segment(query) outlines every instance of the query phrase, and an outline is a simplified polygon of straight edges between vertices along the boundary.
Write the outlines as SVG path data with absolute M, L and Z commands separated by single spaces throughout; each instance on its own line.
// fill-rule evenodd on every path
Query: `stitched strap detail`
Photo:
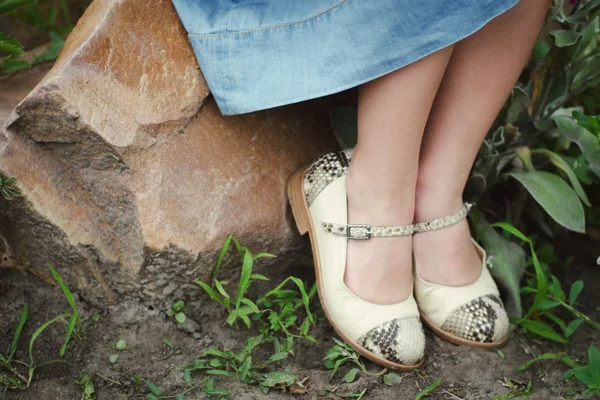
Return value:
M 405 236 L 410 235 L 414 232 L 414 227 L 412 224 L 408 225 L 388 226 L 374 226 L 363 224 L 344 224 L 332 223 L 323 221 L 321 224 L 322 229 L 337 236 L 342 236 L 351 239 L 357 239 L 361 240 L 368 239 L 373 236 Z
M 414 224 L 414 233 L 429 231 L 440 229 L 454 224 L 460 221 L 466 217 L 469 211 L 474 204 L 467 202 L 465 202 L 462 208 L 458 211 L 452 214 L 439 218 L 427 221 L 418 222 Z

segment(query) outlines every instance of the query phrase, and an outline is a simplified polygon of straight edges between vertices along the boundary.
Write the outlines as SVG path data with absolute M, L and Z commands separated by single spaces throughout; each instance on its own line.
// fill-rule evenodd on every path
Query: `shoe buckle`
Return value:
M 346 231 L 346 236 L 351 239 L 355 239 L 364 240 L 371 238 L 371 226 L 364 224 L 347 224 Z

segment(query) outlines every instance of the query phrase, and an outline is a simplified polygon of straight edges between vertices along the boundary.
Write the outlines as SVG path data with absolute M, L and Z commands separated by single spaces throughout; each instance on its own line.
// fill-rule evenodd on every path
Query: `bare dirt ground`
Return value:
M 0 399 L 82 399 L 81 389 L 73 383 L 83 373 L 91 374 L 98 399 L 144 399 L 148 391 L 143 385 L 140 393 L 131 377 L 135 375 L 158 384 L 165 394 L 174 394 L 187 390 L 182 371 L 171 367 L 190 363 L 204 349 L 214 347 L 226 350 L 240 348 L 248 337 L 258 335 L 256 330 L 241 329 L 237 331 L 225 325 L 226 314 L 223 308 L 203 294 L 196 300 L 186 299 L 185 310 L 188 320 L 182 327 L 166 314 L 166 307 L 144 304 L 133 300 L 116 304 L 106 310 L 97 309 L 75 292 L 75 299 L 82 314 L 87 335 L 84 339 L 70 343 L 65 356 L 67 364 L 42 367 L 29 390 L 0 392 Z M 383 384 L 381 377 L 362 375 L 353 383 L 346 384 L 341 378 L 351 367 L 346 366 L 328 383 L 329 371 L 323 365 L 323 358 L 332 344 L 333 331 L 315 301 L 313 305 L 320 319 L 311 332 L 319 341 L 317 345 L 301 339 L 294 342 L 295 356 L 282 361 L 281 366 L 289 366 L 292 373 L 306 379 L 307 392 L 301 395 L 273 390 L 266 396 L 258 388 L 236 383 L 235 377 L 217 378 L 218 386 L 235 390 L 231 399 L 340 399 L 343 393 L 358 393 L 367 389 L 364 399 L 414 399 L 417 393 L 440 377 L 444 381 L 430 394 L 429 399 L 488 399 L 512 393 L 503 383 L 508 378 L 522 391 L 531 381 L 532 399 L 553 399 L 570 398 L 564 394 L 578 384 L 574 381 L 563 381 L 560 376 L 569 368 L 558 361 L 549 360 L 533 365 L 523 372 L 516 372 L 517 367 L 535 355 L 550 352 L 566 352 L 574 358 L 584 360 L 590 343 L 600 343 L 598 332 L 586 325 L 580 327 L 568 345 L 528 338 L 515 333 L 502 351 L 504 359 L 496 352 L 456 346 L 437 338 L 427 330 L 427 361 L 417 372 L 407 373 L 401 384 L 389 387 Z M 0 295 L 0 350 L 8 349 L 24 302 L 29 303 L 30 319 L 25 327 L 16 355 L 16 359 L 27 359 L 28 338 L 44 321 L 71 310 L 59 287 L 54 287 L 23 271 L 13 270 L 0 270 L 0 277 L 5 286 Z M 566 285 L 580 278 L 586 282 L 580 298 L 581 311 L 598 321 L 600 317 L 600 271 L 590 250 L 598 243 L 584 241 L 579 236 L 571 241 L 559 243 L 558 252 L 568 250 L 569 255 L 575 251 L 579 254 L 569 270 L 553 271 Z M 39 361 L 60 358 L 58 353 L 64 334 L 64 325 L 55 325 L 41 335 L 35 345 L 34 357 Z M 247 297 L 255 298 L 258 293 L 264 293 L 291 274 L 309 281 L 314 279 L 312 270 L 304 266 L 293 269 L 265 271 L 271 281 L 254 284 Z M 113 345 L 120 339 L 126 340 L 129 348 L 121 353 L 117 363 L 111 363 L 108 358 L 114 352 Z M 186 394 L 186 399 L 206 399 L 201 389 Z M 367 368 L 374 373 L 382 369 L 366 360 Z M 171 354 L 163 339 L 171 340 L 176 350 Z M 312 261 L 308 242 L 306 248 L 307 265 Z M 224 270 L 223 275 L 237 272 Z

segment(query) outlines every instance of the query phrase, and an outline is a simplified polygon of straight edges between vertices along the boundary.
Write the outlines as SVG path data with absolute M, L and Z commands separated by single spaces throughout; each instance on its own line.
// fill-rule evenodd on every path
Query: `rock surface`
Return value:
M 0 172 L 17 178 L 16 186 L 24 196 L 8 202 L 0 197 L 0 236 L 6 240 L 4 254 L 10 254 L 12 265 L 25 268 L 43 278 L 50 279 L 46 262 L 51 262 L 67 280 L 78 287 L 90 299 L 113 301 L 128 294 L 151 299 L 177 298 L 193 279 L 207 279 L 227 234 L 231 233 L 254 253 L 263 251 L 286 256 L 262 261 L 261 265 L 288 263 L 309 251 L 306 241 L 298 235 L 287 201 L 285 184 L 289 175 L 323 151 L 338 147 L 329 124 L 327 100 L 323 98 L 244 115 L 222 116 L 210 94 L 183 28 L 170 1 L 94 0 L 68 38 L 60 57 L 39 84 L 20 102 L 6 121 L 5 132 L 0 135 Z

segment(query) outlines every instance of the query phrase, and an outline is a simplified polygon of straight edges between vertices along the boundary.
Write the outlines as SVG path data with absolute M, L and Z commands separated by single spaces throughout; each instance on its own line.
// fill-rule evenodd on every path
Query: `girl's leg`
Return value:
M 456 44 L 432 108 L 423 139 L 420 158 L 416 195 L 415 222 L 441 217 L 456 211 L 461 207 L 463 191 L 473 163 L 483 139 L 501 108 L 523 68 L 543 24 L 550 0 L 521 0 L 518 4 L 490 22 L 477 32 Z M 481 261 L 470 241 L 468 223 L 464 220 L 444 229 L 416 234 L 413 238 L 415 258 L 421 277 L 432 282 L 453 286 L 459 286 L 474 282 L 479 277 Z
M 407 66 L 360 86 L 359 91 L 358 122 L 358 139 L 347 175 L 348 222 L 354 224 L 361 223 L 375 225 L 402 225 L 412 223 L 413 218 L 419 147 L 429 111 L 453 48 L 447 47 Z M 368 240 L 348 240 L 346 271 L 344 281 L 350 290 L 367 301 L 381 304 L 398 302 L 408 297 L 411 289 L 411 255 L 412 241 L 410 236 L 402 237 L 373 237 Z

